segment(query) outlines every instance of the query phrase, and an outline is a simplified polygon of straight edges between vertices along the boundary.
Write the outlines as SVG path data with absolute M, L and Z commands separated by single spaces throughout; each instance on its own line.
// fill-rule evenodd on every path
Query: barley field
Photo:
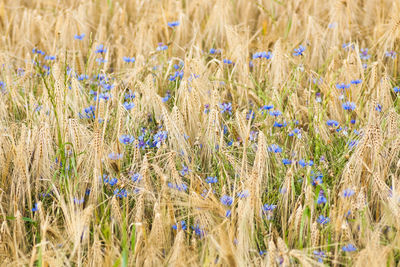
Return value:
M 400 0 L 33 0 L 0 0 L 0 266 L 340 266 L 400 266 L 400 69 L 396 52 L 400 52 Z

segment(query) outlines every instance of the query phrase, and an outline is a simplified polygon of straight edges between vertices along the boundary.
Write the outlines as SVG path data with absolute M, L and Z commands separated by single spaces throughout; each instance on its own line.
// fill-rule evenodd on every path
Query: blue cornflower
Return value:
M 108 183 L 109 183 L 110 186 L 114 186 L 118 181 L 118 179 L 114 177 L 115 178 L 111 178 Z
M 371 57 L 370 56 L 368 53 L 368 48 L 362 49 L 361 47 L 360 52 L 361 50 L 360 54 L 360 58 L 363 60 L 367 60 Z
M 343 109 L 351 111 L 355 109 L 356 107 L 355 103 L 353 102 L 348 102 L 350 101 L 343 103 L 342 105 Z
M 342 249 L 344 252 L 353 252 L 357 250 L 357 249 L 353 244 L 350 244 L 343 246 Z
M 395 93 L 400 93 L 400 87 L 394 87 L 393 90 Z
M 294 48 L 294 52 L 293 55 L 296 56 L 302 56 L 304 51 L 305 51 L 306 48 L 302 45 L 300 45 L 299 48 L 295 49 Z
M 323 179 L 322 181 L 323 175 L 320 173 L 314 173 L 311 175 L 312 181 L 312 185 L 314 186 L 319 185 L 323 183 Z
M 352 149 L 357 145 L 359 141 L 357 140 L 352 140 L 347 143 L 349 144 L 347 144 L 350 149 Z
M 164 103 L 168 101 L 171 97 L 171 95 L 169 91 L 167 91 L 165 96 L 162 98 L 162 102 Z
M 133 95 L 131 91 L 127 92 L 129 93 L 126 93 L 124 98 L 126 99 L 124 100 L 133 99 L 136 97 L 135 93 L 133 93 Z
M 86 108 L 84 108 L 84 112 L 87 114 L 93 114 L 94 115 L 95 110 L 95 106 L 92 105 Z
M 330 218 L 328 217 L 322 216 L 324 215 L 319 215 L 319 216 L 316 221 L 318 221 L 316 222 L 322 225 L 324 225 L 330 222 Z
M 46 65 L 44 65 L 42 66 L 44 70 L 47 70 L 47 73 L 48 75 L 51 67 Z
M 218 182 L 218 180 L 216 176 L 215 177 L 209 176 L 205 179 L 205 182 L 208 184 L 213 184 Z
M 395 59 L 397 54 L 395 51 L 386 51 L 385 54 L 386 57 L 392 57 L 390 58 Z
M 85 36 L 85 33 L 83 33 L 80 35 L 78 34 L 73 37 L 78 40 L 82 40 Z
M 347 52 L 350 48 L 353 49 L 355 48 L 354 44 L 353 44 L 349 42 L 350 43 L 343 43 L 342 48 L 346 50 Z
M 114 186 L 118 181 L 118 179 L 116 178 L 110 178 L 108 175 L 104 174 L 103 175 L 103 182 L 107 184 L 111 184 L 109 185 Z
M 231 206 L 233 202 L 233 198 L 227 195 L 223 195 L 225 196 L 222 196 L 220 200 L 222 204 L 227 206 Z
M 155 49 L 158 51 L 163 51 L 168 49 L 168 46 L 163 44 L 162 42 L 160 43 L 158 43 L 158 47 Z
M 237 197 L 243 199 L 243 198 L 247 198 L 249 196 L 249 192 L 246 188 L 246 190 L 241 191 L 237 193 Z
M 272 54 L 269 50 L 268 52 L 262 51 L 264 52 L 258 52 L 254 53 L 252 58 L 254 59 L 261 58 L 270 59 L 272 58 Z
M 220 54 L 221 52 L 221 50 L 219 49 L 211 48 L 209 51 L 210 54 Z
M 209 104 L 205 104 L 204 107 L 204 113 L 207 114 L 210 112 Z
M 264 114 L 264 111 L 267 110 L 267 111 L 274 108 L 274 106 L 272 105 L 265 105 L 263 106 L 259 109 L 263 112 L 261 113 Z
M 103 100 L 107 101 L 111 98 L 111 94 L 107 92 L 103 93 L 100 93 L 99 95 L 99 99 L 103 99 Z M 96 98 L 95 99 L 96 101 Z
M 142 179 L 143 178 L 141 174 L 140 173 L 136 173 L 132 175 L 131 180 L 136 183 L 140 182 Z
M 316 78 L 312 79 L 313 84 L 318 84 L 318 85 L 323 83 L 323 79 L 321 76 L 320 78 Z
M 255 118 L 255 114 L 252 110 L 251 108 L 246 114 L 246 120 L 251 120 L 249 119 L 253 120 Z
M 114 195 L 119 198 L 127 197 L 127 191 L 124 189 L 115 189 L 113 192 Z
M 38 203 L 35 203 L 33 208 L 31 209 L 33 213 L 34 212 L 38 211 Z
M 317 250 L 313 251 L 313 254 L 317 257 L 318 261 L 318 262 L 322 263 L 323 262 L 323 258 L 327 257 L 326 256 L 326 255 L 324 251 L 320 251 Z
M 150 141 L 149 140 L 145 141 L 144 138 L 144 134 L 138 137 L 138 146 L 140 149 L 144 149 L 148 146 L 149 146 Z
M 232 103 L 230 102 L 226 103 L 224 103 L 220 104 L 220 107 L 221 111 L 219 112 L 224 113 L 226 112 L 229 113 L 231 116 L 232 112 Z
M 378 104 L 377 104 L 375 108 L 376 111 L 381 112 L 382 110 L 382 105 Z
M 344 189 L 343 192 L 343 197 L 350 197 L 354 195 L 355 193 L 355 191 L 351 189 Z
M 134 142 L 135 138 L 131 135 L 122 135 L 119 139 L 121 143 L 125 145 L 132 144 Z
M 277 153 L 281 153 L 282 152 L 282 148 L 278 145 L 277 144 L 273 144 L 269 146 L 268 149 L 269 152 Z
M 123 107 L 124 105 L 125 109 L 130 110 L 134 108 L 135 106 L 136 105 L 132 102 L 124 102 Z
M 170 81 L 176 81 L 177 79 L 180 80 L 184 77 L 183 76 L 184 72 L 182 71 L 176 71 L 174 75 L 169 75 L 171 76 L 167 79 Z
M 282 159 L 282 163 L 285 165 L 289 165 L 293 162 L 291 160 L 287 159 Z
M 257 138 L 259 132 L 253 131 L 250 132 L 249 140 L 251 141 L 255 141 Z
M 317 204 L 325 204 L 327 201 L 326 196 L 325 198 L 324 190 L 321 189 L 318 196 L 317 200 Z
M 231 211 L 229 208 L 226 212 L 225 216 L 228 218 L 231 216 Z
M 339 83 L 337 83 L 336 86 L 337 89 L 342 89 L 340 90 L 348 89 L 349 88 L 351 84 Z
M 274 111 L 270 111 L 269 114 L 272 116 L 277 117 L 281 115 L 282 114 L 281 111 L 277 110 L 272 110 Z
M 276 205 L 268 204 L 264 204 L 264 206 L 262 208 L 264 212 L 273 211 L 276 207 Z
M 328 120 L 327 123 L 327 125 L 332 127 L 332 126 L 336 127 L 340 124 L 336 121 L 334 120 Z
M 230 65 L 228 64 L 233 64 L 233 61 L 229 59 L 223 59 L 223 63 Z
M 103 44 L 101 44 L 97 46 L 95 52 L 96 53 L 106 53 L 107 51 L 108 50 L 104 48 Z
M 135 61 L 135 57 L 130 57 L 132 58 L 127 57 L 123 57 L 123 60 L 127 63 L 134 63 Z
M 81 199 L 77 198 L 73 198 L 73 200 L 74 204 L 75 204 L 79 205 L 84 203 L 84 198 L 82 197 Z
M 282 123 L 277 122 L 275 121 L 273 125 L 273 127 L 277 127 L 280 128 L 288 126 L 287 125 L 286 121 L 285 121 Z
M 189 173 L 190 170 L 187 165 L 186 167 L 182 162 L 182 170 L 180 172 L 181 175 L 184 176 Z
M 106 81 L 109 79 L 103 74 L 97 74 L 99 75 L 94 75 L 93 78 L 99 81 Z
M 160 131 L 156 133 L 153 137 L 153 146 L 154 146 L 158 148 L 160 148 L 161 144 L 164 143 L 167 138 L 167 131 Z
M 40 50 L 36 48 L 33 48 L 32 51 L 32 53 L 40 54 L 41 55 L 45 55 L 45 52 Z
M 178 21 L 172 21 L 174 22 L 169 22 L 167 23 L 169 27 L 171 27 L 172 28 L 180 25 L 180 22 Z
M 224 126 L 222 127 L 224 131 L 224 135 L 228 133 L 229 131 L 228 132 L 228 127 L 226 125 L 222 125 Z
M 79 81 L 86 80 L 90 77 L 89 76 L 84 74 L 80 74 L 82 75 L 77 76 L 77 80 Z
M 254 59 L 261 58 L 262 57 L 262 53 L 264 52 L 257 52 L 253 54 L 252 58 Z
M 79 113 L 79 117 L 81 118 L 85 118 L 89 119 L 93 118 L 94 120 L 95 116 L 95 107 L 92 105 L 88 107 L 83 109 L 84 114 L 80 112 Z
M 287 135 L 291 136 L 298 135 L 296 136 L 300 139 L 302 135 L 301 134 L 300 129 L 296 128 L 294 129 Z
M 262 214 L 266 216 L 268 221 L 269 220 L 272 218 L 273 210 L 277 207 L 276 205 L 268 204 L 264 204 L 262 207 Z
M 180 223 L 181 225 L 181 229 L 183 230 L 187 230 L 187 226 L 185 221 L 183 219 Z M 178 228 L 177 224 L 175 224 L 171 227 L 175 230 L 179 229 Z
M 123 156 L 123 154 L 120 154 L 118 153 L 113 152 L 108 154 L 108 158 L 112 160 L 118 160 L 122 158 Z
M 5 88 L 6 84 L 5 82 L 1 81 L 0 82 L 0 88 L 3 89 Z
M 183 183 L 179 185 L 180 184 L 174 184 L 170 182 L 166 185 L 169 185 L 167 186 L 173 189 L 175 189 L 179 191 L 184 191 L 186 192 L 188 188 L 186 184 Z
M 56 58 L 56 56 L 47 55 L 46 57 L 45 55 L 45 60 L 54 61 Z
M 361 83 L 363 81 L 361 79 L 357 79 L 355 80 L 351 80 L 351 84 L 355 84 L 356 85 Z
M 194 226 L 191 226 L 191 227 L 194 231 L 196 235 L 197 235 L 201 238 L 205 235 L 205 231 L 201 229 L 199 225 L 198 224 Z
M 264 204 L 262 209 L 263 209 L 264 212 L 271 211 L 275 209 L 276 207 L 276 205 L 268 204 Z

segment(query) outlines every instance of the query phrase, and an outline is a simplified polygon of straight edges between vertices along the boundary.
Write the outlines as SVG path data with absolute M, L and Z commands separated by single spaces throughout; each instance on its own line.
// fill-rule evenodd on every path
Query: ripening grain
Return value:
M 0 6 L 0 266 L 323 266 L 399 266 L 400 258 L 400 78 L 398 56 L 400 49 L 400 2 L 396 0 L 179 0 L 28 0 L 1 0 Z

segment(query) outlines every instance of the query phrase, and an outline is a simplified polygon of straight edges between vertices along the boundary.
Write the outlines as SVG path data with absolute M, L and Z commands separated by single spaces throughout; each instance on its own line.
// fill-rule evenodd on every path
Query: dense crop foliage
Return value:
M 349 266 L 396 266 L 400 264 L 400 87 L 399 72 L 400 2 L 392 0 L 286 0 L 153 0 L 62 0 L 1 0 L 0 8 L 0 265 L 5 266 L 308 266 L 324 265 Z

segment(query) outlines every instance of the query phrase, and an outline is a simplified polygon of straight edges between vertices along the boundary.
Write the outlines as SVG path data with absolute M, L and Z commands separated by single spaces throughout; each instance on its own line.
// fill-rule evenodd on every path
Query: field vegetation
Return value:
M 395 0 L 154 0 L 1 0 L 0 5 L 0 266 L 398 266 L 400 262 L 400 89 L 399 71 L 400 2 Z

